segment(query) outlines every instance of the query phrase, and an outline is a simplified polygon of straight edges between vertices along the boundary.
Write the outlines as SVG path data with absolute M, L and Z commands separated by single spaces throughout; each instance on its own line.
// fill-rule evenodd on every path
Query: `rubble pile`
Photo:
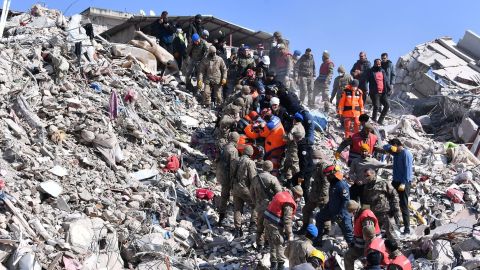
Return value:
M 169 75 L 161 76 L 161 82 L 153 82 L 144 71 L 149 68 L 129 53 L 123 56 L 113 57 L 112 48 L 121 46 L 142 51 L 149 56 L 149 52 L 131 46 L 90 39 L 79 25 L 80 16 L 74 16 L 68 20 L 56 11 L 36 6 L 30 12 L 13 17 L 7 22 L 6 33 L 0 44 L 0 92 L 2 93 L 0 131 L 2 149 L 0 163 L 2 183 L 2 211 L 0 215 L 1 263 L 9 269 L 145 269 L 195 269 L 196 265 L 193 247 L 203 241 L 196 229 L 206 225 L 201 207 L 194 195 L 196 187 L 214 186 L 205 175 L 211 168 L 214 141 L 210 136 L 215 119 L 213 112 L 199 108 L 191 95 L 184 93 L 175 78 Z M 198 151 L 188 146 L 193 137 Z M 75 55 L 75 46 L 80 47 L 79 58 Z

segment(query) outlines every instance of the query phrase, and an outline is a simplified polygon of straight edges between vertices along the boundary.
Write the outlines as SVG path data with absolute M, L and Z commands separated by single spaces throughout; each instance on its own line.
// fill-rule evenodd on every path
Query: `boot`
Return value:
M 234 238 L 239 238 L 243 236 L 243 233 L 241 228 L 235 228 L 234 233 Z
M 277 262 L 271 262 L 270 270 L 277 270 L 278 265 Z
M 253 233 L 256 232 L 257 227 L 255 222 L 250 222 L 249 227 L 249 232 Z
M 380 125 L 383 125 L 384 118 L 385 117 L 381 115 L 378 119 L 377 123 Z
M 279 262 L 277 266 L 277 270 L 285 270 L 284 262 Z
M 225 213 L 220 213 L 219 216 L 218 225 L 222 226 L 221 225 L 222 223 L 225 218 Z

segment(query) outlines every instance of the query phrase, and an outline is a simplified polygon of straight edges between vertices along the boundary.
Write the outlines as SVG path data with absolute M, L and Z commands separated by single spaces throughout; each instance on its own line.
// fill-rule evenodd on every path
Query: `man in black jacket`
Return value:
M 366 99 L 368 88 L 367 88 L 369 72 L 370 72 L 371 64 L 368 60 L 365 52 L 361 51 L 359 55 L 359 59 L 353 66 L 350 72 L 350 73 L 353 77 L 355 79 L 359 80 L 359 87 L 363 92 L 363 100 L 364 104 L 366 103 Z
M 395 67 L 392 62 L 388 59 L 388 54 L 386 53 L 382 53 L 381 56 L 382 63 L 381 65 L 383 70 L 385 71 L 387 79 L 387 84 L 389 84 L 389 87 L 390 91 L 393 91 L 393 85 L 395 82 L 395 78 L 396 76 L 395 71 Z
M 371 69 L 369 77 L 369 87 L 371 100 L 373 105 L 372 120 L 378 122 L 379 124 L 383 124 L 383 121 L 388 111 L 390 106 L 388 98 L 390 91 L 389 86 L 390 86 L 388 78 L 385 72 L 382 68 L 380 59 L 375 59 L 374 65 Z M 377 121 L 377 115 L 380 108 L 380 103 L 383 107 L 380 116 Z
M 192 35 L 196 33 L 197 34 L 200 36 L 201 36 L 204 29 L 203 25 L 201 24 L 203 19 L 201 14 L 197 14 L 195 17 L 194 22 L 192 22 L 189 26 L 188 32 L 187 35 L 189 43 L 191 43 Z

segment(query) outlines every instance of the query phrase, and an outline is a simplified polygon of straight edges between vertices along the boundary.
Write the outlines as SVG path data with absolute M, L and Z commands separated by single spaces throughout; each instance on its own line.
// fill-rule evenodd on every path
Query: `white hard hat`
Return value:
M 280 101 L 278 97 L 272 97 L 270 101 L 270 104 L 273 105 L 279 105 L 280 103 Z
M 209 36 L 209 31 L 205 29 L 204 31 L 203 29 L 202 35 L 205 36 Z
M 270 65 L 270 59 L 268 55 L 264 55 L 262 58 L 262 62 L 266 65 Z

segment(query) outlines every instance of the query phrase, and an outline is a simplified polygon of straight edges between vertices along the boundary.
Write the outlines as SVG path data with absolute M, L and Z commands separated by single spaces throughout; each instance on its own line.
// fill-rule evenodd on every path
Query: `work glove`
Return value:
M 397 152 L 397 147 L 395 146 L 391 146 L 390 149 L 390 151 L 394 153 Z
M 224 86 L 227 84 L 227 80 L 226 79 L 222 79 L 221 81 L 221 85 Z
M 397 190 L 400 192 L 406 191 L 405 190 L 405 184 L 402 184 L 398 186 Z
M 334 155 L 336 160 L 340 159 L 341 154 L 339 153 L 341 152 L 335 152 L 335 154 Z
M 197 87 L 198 89 L 202 89 L 203 87 L 203 83 L 200 79 L 197 83 Z

